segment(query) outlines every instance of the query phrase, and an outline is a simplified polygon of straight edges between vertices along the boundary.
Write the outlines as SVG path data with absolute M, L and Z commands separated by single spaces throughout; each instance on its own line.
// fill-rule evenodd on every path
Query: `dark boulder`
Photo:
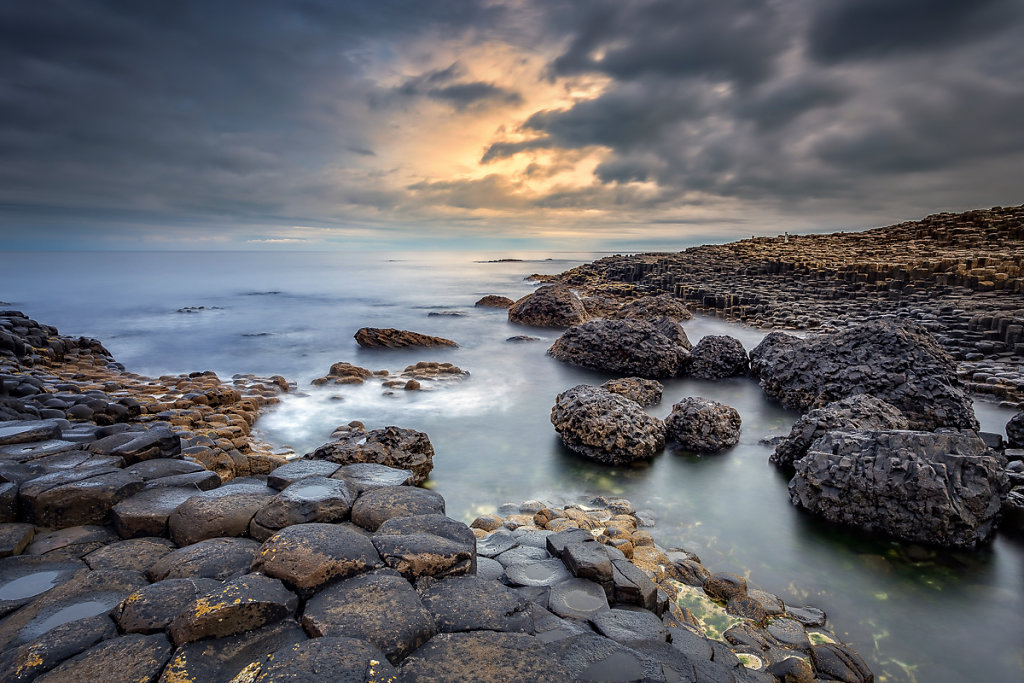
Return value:
M 440 632 L 447 633 L 482 630 L 533 633 L 533 620 L 529 613 L 527 602 L 499 582 L 474 576 L 447 577 L 421 593 L 423 605 L 431 614 Z
M 35 680 L 41 683 L 63 683 L 69 681 L 156 681 L 172 653 L 171 645 L 163 634 L 145 636 L 137 634 L 130 634 L 102 642 L 58 666 Z
M 738 443 L 741 426 L 741 421 L 738 411 L 727 405 L 701 397 L 687 397 L 674 405 L 671 413 L 665 420 L 667 438 L 676 443 L 685 450 L 701 453 L 714 453 L 733 446 Z
M 1007 443 L 1010 448 L 1024 448 L 1024 411 L 1020 411 L 1007 422 L 1005 427 Z
M 222 638 L 200 640 L 184 644 L 176 649 L 161 678 L 161 683 L 198 682 L 227 682 L 239 680 L 251 680 L 250 674 L 255 666 L 269 662 L 269 656 L 282 649 L 307 641 L 307 636 L 299 625 L 292 619 L 285 619 L 264 627 Z M 244 670 L 245 676 L 236 679 Z
M 300 480 L 290 485 L 278 494 L 268 500 L 252 519 L 250 526 L 250 535 L 261 540 L 278 530 L 292 525 L 316 522 L 330 523 L 343 521 L 348 518 L 355 496 L 345 480 L 316 476 Z
M 449 683 L 506 683 L 510 681 L 529 681 L 537 683 L 564 683 L 572 679 L 569 671 L 549 653 L 538 639 L 528 634 L 483 631 L 465 633 L 443 633 L 436 636 L 412 655 L 400 668 L 401 680 L 408 683 L 431 683 L 444 680 Z
M 240 538 L 213 538 L 176 550 L 160 558 L 146 574 L 153 581 L 161 581 L 171 578 L 211 578 L 222 581 L 248 572 L 260 547 L 259 543 L 250 539 Z
M 665 446 L 665 427 L 661 420 L 647 414 L 636 402 L 598 387 L 586 385 L 578 385 L 558 395 L 549 418 L 567 448 L 584 456 L 605 464 L 618 465 L 652 457 Z
M 360 496 L 353 506 L 351 513 L 352 522 L 369 531 L 377 531 L 380 526 L 392 518 L 419 515 L 445 514 L 445 502 L 441 495 L 425 489 L 403 486 L 392 486 L 372 490 Z
M 365 348 L 399 348 L 422 347 L 458 347 L 457 343 L 448 339 L 392 328 L 369 328 L 365 327 L 360 329 L 355 333 L 354 337 L 358 344 Z
M 382 563 L 369 539 L 350 525 L 317 523 L 296 525 L 283 529 L 272 536 L 261 546 L 252 564 L 252 569 L 282 580 L 290 587 L 305 596 L 334 581 L 344 579 L 380 567 Z
M 811 410 L 796 421 L 789 434 L 778 445 L 768 461 L 777 466 L 791 468 L 794 461 L 803 457 L 813 442 L 829 431 L 837 430 L 848 431 L 875 430 L 904 430 L 909 428 L 909 423 L 899 410 L 882 400 L 866 394 L 859 394 L 830 403 L 825 406 Z
M 576 366 L 620 374 L 651 378 L 674 377 L 683 373 L 690 354 L 689 350 L 682 344 L 685 334 L 676 322 L 670 321 L 659 325 L 645 320 L 626 319 L 620 320 L 597 319 L 569 328 L 557 339 L 548 352 L 554 358 Z
M 408 470 L 414 472 L 414 484 L 419 485 L 426 481 L 433 466 L 434 449 L 426 433 L 394 426 L 367 431 L 357 426 L 335 432 L 336 440 L 321 446 L 311 453 L 306 454 L 304 458 L 314 460 L 325 460 L 343 465 L 358 463 L 373 463 L 401 470 Z
M 835 332 L 815 335 L 802 339 L 781 333 L 770 333 L 751 353 L 751 373 L 759 379 L 767 396 L 790 408 L 803 411 L 858 394 L 869 394 L 890 403 L 903 413 L 913 429 L 932 430 L 942 427 L 978 429 L 970 398 L 958 384 L 955 363 L 924 328 L 910 321 L 878 320 Z
M 0 654 L 0 679 L 7 683 L 28 683 L 61 663 L 101 642 L 117 636 L 117 630 L 110 618 L 104 614 L 64 623 L 24 645 L 9 649 Z
M 567 287 L 555 284 L 542 286 L 515 302 L 509 307 L 508 318 L 510 322 L 530 326 L 564 328 L 584 322 L 589 317 L 580 299 Z
M 323 637 L 296 644 L 273 653 L 260 667 L 253 683 L 276 683 L 282 681 L 290 681 L 296 683 L 319 683 L 329 681 L 333 683 L 381 683 L 398 680 L 398 672 L 378 649 L 363 640 L 341 637 Z
M 507 297 L 498 295 L 486 295 L 475 303 L 475 307 L 487 307 L 507 309 L 514 305 L 515 301 Z
M 172 539 L 181 546 L 191 545 L 205 539 L 246 535 L 253 517 L 277 491 L 263 484 L 236 484 L 198 493 L 179 505 L 168 517 L 168 526 Z
M 291 461 L 275 469 L 268 475 L 267 482 L 268 486 L 280 490 L 284 489 L 291 484 L 297 481 L 314 476 L 330 477 L 335 474 L 341 466 L 337 463 L 323 460 L 312 460 L 301 459 Z
M 202 596 L 213 591 L 221 586 L 221 582 L 208 578 L 179 578 L 164 580 L 141 588 L 127 597 L 114 612 L 114 618 L 124 633 L 134 633 L 149 634 L 162 632 L 183 610 Z
M 609 318 L 620 319 L 629 318 L 653 320 L 663 318 L 669 318 L 680 322 L 691 320 L 693 316 L 686 306 L 683 301 L 669 294 L 643 297 L 624 304 L 608 316 Z
M 714 380 L 747 374 L 749 365 L 747 353 L 740 341 L 730 336 L 722 335 L 709 335 L 702 338 L 692 350 L 687 367 L 688 375 L 701 379 Z
M 281 581 L 259 574 L 248 574 L 232 580 L 197 599 L 178 614 L 168 627 L 168 633 L 177 645 L 209 637 L 220 638 L 262 627 L 293 615 L 298 606 L 298 597 L 286 589 Z
M 1004 458 L 986 448 L 982 440 L 972 432 L 922 432 L 900 431 L 846 432 L 832 431 L 814 442 L 805 457 L 795 462 L 796 472 L 789 485 L 790 499 L 794 504 L 830 521 L 892 536 L 909 541 L 948 546 L 972 548 L 990 538 L 994 532 L 1002 499 L 1007 487 Z

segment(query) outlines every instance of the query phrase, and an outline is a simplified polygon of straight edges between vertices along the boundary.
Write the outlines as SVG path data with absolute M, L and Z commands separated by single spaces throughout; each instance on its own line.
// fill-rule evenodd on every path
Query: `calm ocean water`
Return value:
M 478 297 L 491 293 L 517 298 L 537 286 L 522 279 L 532 273 L 558 273 L 599 254 L 345 253 L 0 253 L 0 299 L 67 334 L 98 337 L 129 370 L 151 375 L 213 369 L 225 380 L 235 373 L 280 374 L 297 381 L 304 395 L 289 396 L 257 425 L 264 439 L 305 452 L 326 441 L 334 427 L 358 419 L 371 428 L 392 424 L 427 431 L 437 451 L 431 485 L 446 497 L 449 514 L 467 521 L 505 501 L 545 498 L 570 501 L 597 494 L 624 495 L 657 518 L 656 540 L 696 551 L 712 571 L 735 571 L 793 604 L 812 604 L 829 612 L 831 626 L 870 661 L 880 681 L 1020 681 L 1024 654 L 1024 543 L 1001 536 L 989 547 L 972 553 L 940 551 L 865 538 L 820 524 L 795 510 L 788 501 L 785 479 L 766 463 L 771 448 L 758 443 L 765 436 L 786 433 L 797 416 L 766 401 L 754 381 L 737 379 L 714 383 L 683 379 L 666 382 L 665 402 L 650 411 L 663 418 L 683 395 L 702 395 L 736 406 L 744 420 L 741 444 L 725 454 L 697 459 L 666 451 L 645 466 L 612 469 L 589 463 L 562 449 L 548 419 L 555 394 L 577 383 L 600 383 L 611 376 L 570 368 L 544 355 L 557 332 L 511 326 L 502 310 L 473 308 Z M 420 360 L 449 361 L 471 372 L 469 380 L 430 392 L 384 394 L 379 386 L 312 388 L 308 383 L 338 361 L 394 371 Z M 369 351 L 358 348 L 351 336 L 361 326 L 395 327 L 453 338 L 462 346 L 453 350 Z M 700 317 L 684 326 L 694 344 L 705 334 L 732 334 L 749 349 L 764 335 L 760 330 Z M 988 404 L 975 405 L 984 429 L 1001 432 L 1011 413 Z M 504 339 L 520 333 L 542 337 L 537 343 L 509 344 Z M 515 256 L 522 262 L 482 263 L 477 261 Z M 441 310 L 463 311 L 462 317 L 429 316 Z M 207 307 L 198 313 L 177 313 L 181 307 Z

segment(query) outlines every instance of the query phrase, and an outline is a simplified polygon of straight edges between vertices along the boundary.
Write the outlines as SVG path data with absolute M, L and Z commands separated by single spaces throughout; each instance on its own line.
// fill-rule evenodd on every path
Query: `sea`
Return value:
M 585 503 L 596 496 L 623 496 L 656 522 L 652 532 L 658 544 L 695 551 L 711 571 L 732 571 L 793 605 L 815 605 L 829 614 L 829 626 L 866 658 L 879 681 L 1016 681 L 1024 679 L 1024 541 L 1001 535 L 979 551 L 951 551 L 873 538 L 819 522 L 790 505 L 786 478 L 767 463 L 772 447 L 761 440 L 786 433 L 799 415 L 767 400 L 755 381 L 744 377 L 715 382 L 686 379 L 666 380 L 663 403 L 648 410 L 663 418 L 683 396 L 704 396 L 736 407 L 744 422 L 739 445 L 719 455 L 699 457 L 670 450 L 634 467 L 605 467 L 576 456 L 561 445 L 548 419 L 556 394 L 579 383 L 600 384 L 612 376 L 567 366 L 545 355 L 559 331 L 511 325 L 504 310 L 473 307 L 483 294 L 523 297 L 538 285 L 526 276 L 557 273 L 607 254 L 426 252 L 76 252 L 0 253 L 0 301 L 67 334 L 97 337 L 129 371 L 153 376 L 211 369 L 227 381 L 236 373 L 281 374 L 299 386 L 260 418 L 256 431 L 265 442 L 303 454 L 328 441 L 334 428 L 357 419 L 370 428 L 395 425 L 427 432 L 436 452 L 429 485 L 446 498 L 448 514 L 467 522 L 506 503 L 532 499 Z M 310 386 L 338 361 L 396 372 L 417 361 L 450 362 L 471 373 L 467 379 L 419 392 L 387 391 L 379 384 Z M 364 350 L 352 337 L 363 326 L 400 328 L 454 339 L 456 349 Z M 758 329 L 702 315 L 683 325 L 692 343 L 709 334 L 730 334 L 752 349 L 766 333 Z M 1002 433 L 1012 411 L 976 401 L 975 409 L 984 430 Z M 533 342 L 508 343 L 515 334 L 537 337 Z

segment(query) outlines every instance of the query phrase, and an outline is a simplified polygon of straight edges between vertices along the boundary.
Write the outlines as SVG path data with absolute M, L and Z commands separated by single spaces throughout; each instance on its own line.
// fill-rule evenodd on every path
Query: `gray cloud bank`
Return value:
M 229 245 L 276 237 L 277 226 L 308 226 L 301 241 L 316 240 L 316 229 L 357 229 L 402 241 L 404 225 L 417 233 L 514 236 L 519 219 L 542 223 L 551 211 L 597 210 L 601 217 L 570 221 L 585 242 L 599 220 L 603 236 L 616 238 L 615 225 L 684 225 L 704 206 L 708 228 L 729 215 L 748 234 L 763 216 L 767 226 L 862 225 L 939 210 L 1022 201 L 1019 176 L 1024 164 L 1024 14 L 1020 0 L 544 0 L 409 2 L 256 2 L 13 1 L 0 4 L 0 231 L 10 244 L 33 245 L 50 238 L 73 246 L 97 237 L 219 238 Z M 391 117 L 426 103 L 469 118 L 505 108 L 517 112 L 480 144 L 479 174 L 405 178 L 399 165 L 378 162 Z M 419 56 L 485 47 L 494 43 L 547 59 L 539 82 L 502 83 L 480 78 L 461 59 L 410 71 Z M 546 172 L 538 162 L 516 177 L 487 171 L 496 164 L 545 152 L 548 164 L 570 165 L 592 149 L 601 153 L 590 184 L 525 192 L 526 183 Z M 520 111 L 532 87 L 580 76 L 604 79 L 600 95 L 558 108 Z M 429 140 L 432 119 L 424 119 L 422 135 Z

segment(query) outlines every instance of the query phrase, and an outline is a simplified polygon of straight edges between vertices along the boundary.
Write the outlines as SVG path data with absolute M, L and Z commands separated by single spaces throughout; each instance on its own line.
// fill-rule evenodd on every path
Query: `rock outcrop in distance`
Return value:
M 449 339 L 393 328 L 371 328 L 365 327 L 360 329 L 355 333 L 354 337 L 358 344 L 365 348 L 398 348 L 421 347 L 458 347 L 457 343 Z

